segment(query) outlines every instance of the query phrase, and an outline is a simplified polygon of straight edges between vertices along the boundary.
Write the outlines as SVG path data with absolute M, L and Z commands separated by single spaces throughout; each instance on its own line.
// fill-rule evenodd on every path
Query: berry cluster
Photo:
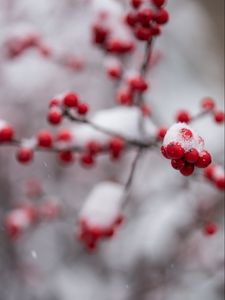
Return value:
M 210 153 L 205 150 L 204 141 L 201 137 L 197 134 L 185 123 L 177 123 L 170 127 L 165 136 L 163 142 L 161 149 L 163 156 L 171 160 L 171 164 L 174 169 L 179 170 L 182 175 L 186 176 L 190 176 L 194 171 L 195 167 L 201 168 L 205 168 L 209 166 L 211 162 L 211 157 Z
M 110 18 L 110 14 L 105 12 L 105 13 L 100 12 L 97 17 L 92 27 L 92 39 L 93 43 L 99 46 L 104 51 L 108 53 L 117 55 L 126 54 L 131 52 L 134 50 L 135 46 L 131 38 L 130 38 L 125 34 L 119 38 L 119 34 L 116 33 L 118 32 L 114 32 L 114 28 L 111 23 Z M 124 30 L 120 27 L 120 31 Z M 117 21 L 120 22 L 119 18 Z
M 13 239 L 17 239 L 28 230 L 42 221 L 51 221 L 56 219 L 60 216 L 61 212 L 61 206 L 55 201 L 50 199 L 46 199 L 38 205 L 36 205 L 25 203 L 7 213 L 4 220 L 4 224 L 7 234 Z
M 199 115 L 195 116 L 192 116 L 189 111 L 185 110 L 182 110 L 178 111 L 175 118 L 177 122 L 183 122 L 188 124 L 189 123 L 196 118 L 203 114 L 210 114 L 213 118 L 213 119 L 216 123 L 220 124 L 224 123 L 225 117 L 225 115 L 223 111 L 218 109 L 214 100 L 215 99 L 213 99 L 209 97 L 205 97 L 207 98 L 203 98 L 201 104 L 201 108 L 202 110 Z
M 90 194 L 83 207 L 79 217 L 78 228 L 77 235 L 79 240 L 82 241 L 89 250 L 94 250 L 101 239 L 105 239 L 109 238 L 113 236 L 118 226 L 122 223 L 124 218 L 120 211 L 121 207 L 122 195 L 123 191 L 120 185 L 114 183 L 104 182 L 95 187 L 91 194 Z
M 72 92 L 69 92 L 62 95 L 57 96 L 50 100 L 49 107 L 48 119 L 49 123 L 53 125 L 57 125 L 61 123 L 64 114 L 66 110 L 70 110 L 74 113 L 76 113 L 80 116 L 84 116 L 88 113 L 89 109 L 89 105 L 85 102 L 81 102 L 77 94 L 76 94 Z
M 166 0 L 154 0 L 150 1 L 136 0 L 131 0 L 130 3 L 133 9 L 126 15 L 126 23 L 130 26 L 133 31 L 136 38 L 141 41 L 149 41 L 153 37 L 157 36 L 161 34 L 161 26 L 166 24 L 169 20 L 169 15 L 168 11 L 164 7 Z
M 220 190 L 224 190 L 225 188 L 225 173 L 224 168 L 218 165 L 210 165 L 209 167 L 204 170 L 204 174 L 205 178 L 206 178 L 211 182 Z

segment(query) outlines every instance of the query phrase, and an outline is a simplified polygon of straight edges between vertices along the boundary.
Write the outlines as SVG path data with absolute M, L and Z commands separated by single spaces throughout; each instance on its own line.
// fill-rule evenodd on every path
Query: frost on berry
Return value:
M 173 168 L 179 170 L 182 175 L 187 176 L 191 175 L 194 171 L 195 167 L 202 168 L 206 168 L 211 162 L 211 155 L 207 152 L 205 148 L 204 141 L 192 128 L 185 123 L 177 123 L 170 127 L 166 133 L 164 138 L 163 143 L 161 150 L 163 155 L 168 159 L 172 159 L 171 163 Z
M 97 244 L 100 239 L 110 238 L 114 233 L 118 226 L 122 220 L 121 208 L 123 197 L 123 188 L 120 184 L 109 182 L 104 182 L 97 185 L 92 191 L 86 200 L 80 213 L 79 216 L 78 238 L 84 243 L 87 248 L 91 250 L 95 248 Z

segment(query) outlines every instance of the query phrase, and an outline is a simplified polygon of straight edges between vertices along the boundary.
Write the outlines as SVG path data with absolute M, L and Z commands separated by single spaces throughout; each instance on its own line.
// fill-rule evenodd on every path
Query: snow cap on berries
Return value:
M 90 226 L 97 226 L 105 228 L 112 226 L 116 220 L 121 210 L 121 206 L 123 190 L 122 186 L 120 184 L 109 182 L 104 182 L 96 186 L 88 197 L 81 211 L 80 215 L 80 219 L 85 219 Z
M 192 128 L 185 123 L 176 123 L 169 128 L 164 138 L 163 142 L 163 146 L 167 146 L 168 145 L 172 142 L 178 143 L 182 146 L 185 151 L 186 152 L 194 147 L 199 153 L 205 150 L 205 146 L 204 141 Z

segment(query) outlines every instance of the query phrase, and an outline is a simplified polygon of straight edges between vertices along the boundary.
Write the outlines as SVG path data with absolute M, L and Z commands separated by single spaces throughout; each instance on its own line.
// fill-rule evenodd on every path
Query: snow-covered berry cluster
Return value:
M 200 168 L 205 168 L 209 166 L 211 162 L 211 156 L 209 152 L 205 149 L 204 140 L 192 129 L 185 123 L 177 123 L 170 127 L 165 135 L 161 149 L 162 154 L 167 158 L 171 160 L 171 164 L 174 169 L 179 170 L 182 175 L 186 176 L 190 176 L 194 171 L 195 167 Z
M 157 36 L 161 34 L 161 27 L 166 24 L 169 20 L 169 15 L 168 11 L 164 7 L 166 1 L 164 0 L 159 1 L 159 0 L 146 1 L 140 0 L 131 0 L 130 2 L 132 9 L 126 16 L 126 22 L 131 28 L 136 38 L 141 41 L 149 41 L 152 37 Z
M 117 228 L 123 221 L 123 216 L 121 212 L 121 208 L 123 191 L 123 187 L 118 184 L 109 182 L 105 182 L 96 186 L 87 199 L 80 213 L 79 218 L 77 236 L 78 234 L 78 239 L 82 241 L 88 249 L 92 250 L 96 248 L 97 244 L 100 240 L 109 238 L 113 236 Z
M 204 174 L 205 178 L 206 178 L 211 182 L 212 182 L 214 186 L 215 186 L 220 190 L 224 190 L 225 188 L 225 172 L 223 167 L 218 165 L 211 165 L 204 170 Z

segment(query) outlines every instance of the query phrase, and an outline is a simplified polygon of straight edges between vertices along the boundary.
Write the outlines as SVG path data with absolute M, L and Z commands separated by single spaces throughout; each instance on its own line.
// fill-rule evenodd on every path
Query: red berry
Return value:
M 114 79 L 119 79 L 121 77 L 122 71 L 120 67 L 116 66 L 114 67 L 109 67 L 107 70 L 107 72 L 109 76 L 110 77 Z
M 77 107 L 78 103 L 78 96 L 76 94 L 72 93 L 68 93 L 64 96 L 63 103 L 66 107 L 72 108 Z
M 180 169 L 180 173 L 185 176 L 189 176 L 193 174 L 194 170 L 194 168 L 195 168 L 193 164 L 185 163 L 184 167 Z
M 143 92 L 147 90 L 148 89 L 148 85 L 144 78 L 143 77 L 138 75 L 139 76 L 135 76 L 129 79 L 129 82 L 131 89 L 136 90 L 140 92 Z
M 204 228 L 204 233 L 207 235 L 214 235 L 218 230 L 218 228 L 216 224 L 214 223 L 209 223 L 205 225 Z
M 89 109 L 89 105 L 86 103 L 79 103 L 77 107 L 77 112 L 81 115 L 86 115 L 88 113 Z
M 205 98 L 202 100 L 202 101 L 201 105 L 203 109 L 209 111 L 214 109 L 215 107 L 215 103 L 214 99 L 213 99 L 209 97 Z
M 155 25 L 151 25 L 151 32 L 152 36 L 157 36 L 161 34 L 161 29 L 159 25 L 153 24 Z
M 214 119 L 216 123 L 224 123 L 225 117 L 225 115 L 223 111 L 215 111 L 214 114 Z
M 225 176 L 218 176 L 220 177 L 216 178 L 215 183 L 217 187 L 221 190 L 224 190 L 225 188 Z
M 181 159 L 184 155 L 185 152 L 182 146 L 178 143 L 171 142 L 171 143 L 167 145 L 166 149 L 167 155 L 170 159 Z
M 93 42 L 96 44 L 104 44 L 108 36 L 109 32 L 107 28 L 105 28 L 102 26 L 98 24 L 97 24 L 95 25 L 94 25 L 92 29 L 93 35 Z
M 134 27 L 136 25 L 137 21 L 137 15 L 135 13 L 131 12 L 130 12 L 126 15 L 126 19 L 125 20 L 128 25 L 132 27 Z
M 87 152 L 91 154 L 91 155 L 95 155 L 99 153 L 100 151 L 101 153 L 102 148 L 100 143 L 96 141 L 92 141 L 88 142 L 86 146 L 87 150 Z
M 185 140 L 190 140 L 193 136 L 193 134 L 191 130 L 187 128 L 182 128 L 180 131 L 181 137 Z
M 0 143 L 3 142 L 11 142 L 14 136 L 14 132 L 13 128 L 9 125 L 6 125 L 2 128 L 0 128 Z
M 160 9 L 160 11 L 156 14 L 155 19 L 156 22 L 161 25 L 166 24 L 169 20 L 169 14 L 167 10 L 165 9 Z
M 109 150 L 112 156 L 112 158 L 116 158 L 115 159 L 119 158 L 120 155 L 124 148 L 125 144 L 124 140 L 123 140 L 120 138 L 115 137 L 111 139 L 109 143 Z
M 39 132 L 37 136 L 38 144 L 41 147 L 48 148 L 52 147 L 53 140 L 52 136 L 50 132 L 46 130 L 43 130 Z
M 167 128 L 163 127 L 162 127 L 158 129 L 156 136 L 158 140 L 162 141 L 164 138 L 167 132 Z
M 74 162 L 74 156 L 72 152 L 68 150 L 64 150 L 66 151 L 62 151 L 58 153 L 58 157 L 61 162 L 68 164 Z
M 150 28 L 140 27 L 140 26 L 136 28 L 135 31 L 135 35 L 138 40 L 144 41 L 148 41 L 152 36 L 152 30 Z
M 48 114 L 48 122 L 52 124 L 53 125 L 58 125 L 62 120 L 62 114 L 60 110 L 56 109 L 50 109 L 50 110 Z
M 137 15 L 137 18 L 139 22 L 142 26 L 147 27 L 149 26 L 151 19 L 152 21 L 153 14 L 152 10 L 147 8 L 143 8 L 145 9 L 140 10 Z
M 154 5 L 160 8 L 162 6 L 166 3 L 166 0 L 151 0 Z
M 33 150 L 29 148 L 23 147 L 22 147 L 18 149 L 16 155 L 17 160 L 21 163 L 25 163 L 24 164 L 31 162 L 29 161 L 32 161 L 33 157 Z
M 139 8 L 143 1 L 141 0 L 131 0 L 130 2 L 134 9 L 135 8 Z
M 185 155 L 184 159 L 189 163 L 192 163 L 193 164 L 197 162 L 199 157 L 199 153 L 197 149 L 193 148 L 192 148 L 186 152 Z
M 165 158 L 170 159 L 167 154 L 167 152 L 166 147 L 162 145 L 161 148 L 161 152 Z
M 122 105 L 131 105 L 133 101 L 133 97 L 131 92 L 130 89 L 126 88 L 122 88 L 124 89 L 120 89 L 117 94 L 117 102 Z
M 177 122 L 181 122 L 188 123 L 191 121 L 191 117 L 189 113 L 190 112 L 185 111 L 181 111 L 177 113 L 176 118 Z
M 62 142 L 67 142 L 71 141 L 72 137 L 72 136 L 71 132 L 67 129 L 60 129 L 57 134 L 56 136 L 56 140 Z
M 90 153 L 85 153 L 81 155 L 80 160 L 81 164 L 86 167 L 92 167 L 95 163 L 95 161 L 93 157 Z
M 210 153 L 205 150 L 203 151 L 199 154 L 199 157 L 196 163 L 196 166 L 199 168 L 205 168 L 209 166 L 212 160 L 211 157 Z
M 177 170 L 180 170 L 185 166 L 185 162 L 181 159 L 177 159 L 179 160 L 172 159 L 171 162 L 172 167 Z

